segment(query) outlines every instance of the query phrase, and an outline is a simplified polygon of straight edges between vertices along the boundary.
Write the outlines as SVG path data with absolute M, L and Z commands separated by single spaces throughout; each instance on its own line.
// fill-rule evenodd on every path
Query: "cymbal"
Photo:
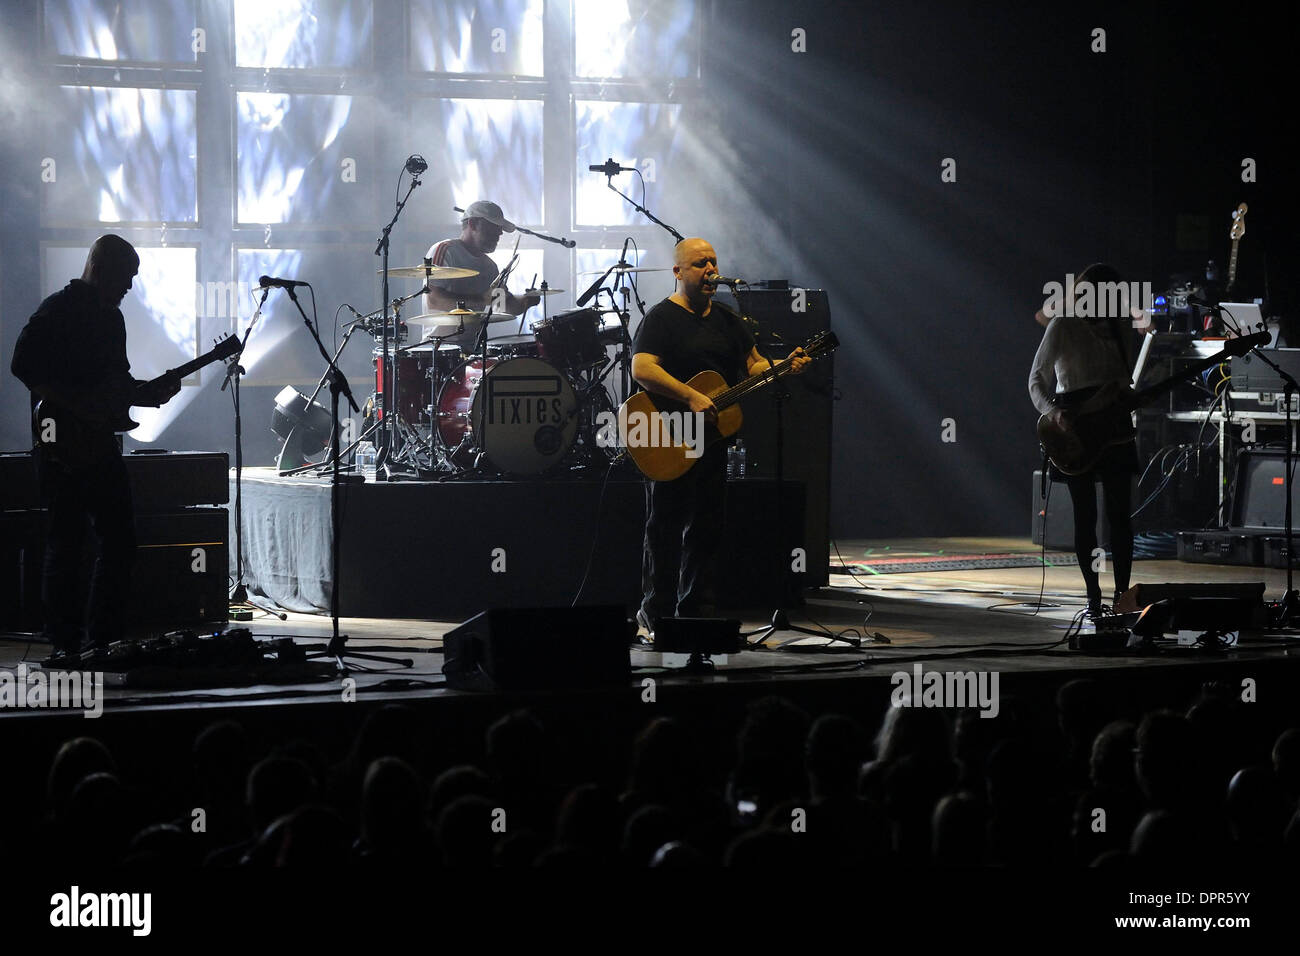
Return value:
M 646 267 L 616 266 L 612 273 L 645 273 L 652 272 L 671 271 L 671 269 L 662 267 L 656 268 Z M 578 273 L 583 276 L 600 275 L 607 271 L 602 269 Z
M 477 270 L 468 269 L 457 267 L 435 266 L 426 267 L 421 265 L 419 266 L 390 268 L 387 272 L 389 277 L 400 278 L 417 278 L 422 279 L 426 277 L 434 279 L 445 280 L 474 277 L 479 274 Z M 377 270 L 377 274 L 383 274 L 383 270 Z
M 520 296 L 536 295 L 541 296 L 560 294 L 566 291 L 562 289 L 550 288 L 543 289 L 539 288 L 526 289 Z
M 447 312 L 432 312 L 406 319 L 406 324 L 419 326 L 422 331 L 422 341 L 432 338 L 449 338 L 458 335 L 462 325 L 466 336 L 475 334 L 486 313 L 468 310 L 452 310 Z M 489 324 L 517 321 L 517 316 L 502 312 L 492 314 Z

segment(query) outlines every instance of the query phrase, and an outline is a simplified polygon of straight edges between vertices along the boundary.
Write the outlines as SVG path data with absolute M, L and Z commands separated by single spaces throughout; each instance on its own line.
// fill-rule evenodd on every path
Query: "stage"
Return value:
M 1237 647 L 1212 650 L 1174 646 L 1108 653 L 1071 651 L 1065 643 L 1073 620 L 1085 604 L 1077 569 L 1052 562 L 1060 553 L 1048 552 L 1048 565 L 886 573 L 832 573 L 828 587 L 808 590 L 803 605 L 786 607 L 791 623 L 822 629 L 858 644 L 786 631 L 776 633 L 749 650 L 716 658 L 712 675 L 686 673 L 686 655 L 663 654 L 639 643 L 631 648 L 632 679 L 626 686 L 583 688 L 573 698 L 595 707 L 638 701 L 645 678 L 653 678 L 660 704 L 678 700 L 691 708 L 706 707 L 714 695 L 735 702 L 774 693 L 806 698 L 823 709 L 839 701 L 874 721 L 888 708 L 895 676 L 920 663 L 924 670 L 998 672 L 1002 691 L 1050 702 L 1052 688 L 1076 676 L 1090 676 L 1121 689 L 1131 682 L 1193 687 L 1203 680 L 1242 675 L 1291 681 L 1299 644 L 1294 636 L 1244 633 Z M 262 720 L 268 707 L 292 710 L 333 704 L 344 699 L 364 706 L 395 702 L 491 715 L 523 700 L 555 701 L 564 691 L 549 688 L 522 694 L 488 694 L 448 688 L 441 672 L 443 637 L 469 613 L 436 620 L 348 616 L 339 621 L 349 649 L 411 660 L 412 667 L 361 662 L 344 676 L 329 662 L 317 664 L 310 679 L 288 676 L 227 687 L 200 673 L 106 674 L 104 712 L 129 723 L 157 711 L 190 712 L 203 721 L 231 711 Z M 888 553 L 906 562 L 982 554 L 986 563 L 1007 563 L 1043 553 L 1028 541 L 1016 539 L 914 539 L 903 541 L 843 541 L 829 556 L 835 570 Z M 1135 562 L 1134 582 L 1266 583 L 1268 599 L 1280 597 L 1285 584 L 1285 571 L 1146 560 Z M 291 639 L 308 649 L 322 649 L 331 635 L 331 620 L 324 615 L 289 612 L 285 621 L 261 613 L 249 622 L 231 622 L 226 629 L 248 628 L 259 641 Z M 12 635 L 0 645 L 0 668 L 10 670 L 45 658 L 48 646 Z M 83 730 L 79 713 L 10 710 L 0 711 L 0 720 L 39 718 Z M 771 608 L 752 606 L 734 613 L 745 631 L 756 631 L 769 622 Z M 1043 607 L 1034 613 L 1041 587 Z

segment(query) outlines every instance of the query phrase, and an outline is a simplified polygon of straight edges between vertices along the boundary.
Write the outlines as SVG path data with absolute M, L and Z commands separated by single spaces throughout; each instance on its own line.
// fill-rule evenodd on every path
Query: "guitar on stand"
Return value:
M 722 375 L 711 369 L 698 373 L 685 384 L 709 397 L 718 410 L 717 424 L 707 424 L 700 444 L 689 444 L 683 436 L 674 436 L 665 428 L 654 427 L 656 422 L 672 421 L 661 416 L 679 413 L 679 422 L 691 414 L 687 405 L 644 391 L 634 394 L 623 403 L 617 416 L 620 442 L 644 476 L 655 481 L 673 480 L 686 473 L 709 446 L 736 433 L 744 422 L 738 402 L 792 370 L 792 359 L 786 358 L 759 374 L 747 378 L 734 386 L 728 386 Z M 833 332 L 824 331 L 812 337 L 802 348 L 809 359 L 833 352 L 839 343 Z
M 1243 201 L 1232 214 L 1233 224 L 1230 231 L 1230 237 L 1232 241 L 1227 282 L 1224 292 L 1225 298 L 1231 293 L 1235 285 L 1237 268 L 1239 241 L 1245 232 L 1245 219 L 1248 207 Z
M 1156 399 L 1182 381 L 1218 364 L 1228 358 L 1242 355 L 1269 342 L 1270 334 L 1263 332 L 1228 340 L 1224 350 L 1138 392 L 1112 381 L 1093 391 L 1084 390 L 1059 396 L 1060 404 L 1066 411 L 1064 423 L 1057 425 L 1050 414 L 1041 415 L 1036 426 L 1040 443 L 1054 465 L 1066 475 L 1083 474 L 1092 469 L 1107 447 L 1130 441 L 1136 435 L 1130 412 Z

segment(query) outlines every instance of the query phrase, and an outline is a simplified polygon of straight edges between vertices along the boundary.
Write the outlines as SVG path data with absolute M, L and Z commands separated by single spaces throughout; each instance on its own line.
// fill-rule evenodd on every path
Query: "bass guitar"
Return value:
M 99 383 L 97 389 L 98 411 L 79 415 L 49 397 L 38 402 L 32 413 L 32 429 L 35 442 L 49 460 L 73 470 L 91 466 L 105 455 L 117 452 L 114 434 L 133 430 L 139 425 L 128 415 L 138 388 L 128 374 Z M 228 334 L 216 340 L 214 348 L 197 358 L 144 383 L 143 388 L 159 387 L 164 380 L 179 381 L 210 363 L 226 359 L 240 352 L 241 347 L 239 337 Z
M 1135 436 L 1131 415 L 1133 410 L 1152 401 L 1182 381 L 1220 363 L 1227 358 L 1244 355 L 1252 349 L 1268 343 L 1270 336 L 1265 332 L 1228 340 L 1222 351 L 1138 392 L 1115 382 L 1107 383 L 1072 409 L 1069 394 L 1060 397 L 1066 410 L 1065 421 L 1058 425 L 1048 413 L 1039 417 L 1037 427 L 1039 440 L 1052 463 L 1066 475 L 1083 474 L 1092 469 L 1108 446 L 1123 444 Z
M 788 358 L 774 363 L 772 367 L 733 386 L 728 386 L 722 375 L 711 369 L 698 373 L 685 384 L 710 398 L 718 410 L 717 423 L 706 424 L 702 434 L 687 434 L 693 429 L 686 423 L 694 417 L 685 404 L 644 391 L 634 394 L 624 402 L 618 413 L 619 440 L 645 477 L 657 481 L 673 480 L 686 473 L 709 446 L 736 433 L 744 421 L 738 402 L 792 370 L 792 360 Z M 832 352 L 839 344 L 834 332 L 824 331 L 812 337 L 802 348 L 808 357 L 815 358 Z

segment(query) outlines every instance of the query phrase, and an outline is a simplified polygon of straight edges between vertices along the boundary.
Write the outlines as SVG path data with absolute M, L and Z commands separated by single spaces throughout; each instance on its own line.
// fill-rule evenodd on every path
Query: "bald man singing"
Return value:
M 33 422 L 35 458 L 48 521 L 42 588 L 46 635 L 55 649 L 50 666 L 77 667 L 84 625 L 91 646 L 105 645 L 121 637 L 135 543 L 130 487 L 114 427 L 129 406 L 160 406 L 180 390 L 180 381 L 167 377 L 148 383 L 132 378 L 127 357 L 125 323 L 119 305 L 131 288 L 141 260 L 133 247 L 120 236 L 104 235 L 92 244 L 81 276 L 42 302 L 18 337 L 10 369 L 31 391 L 33 408 L 41 400 L 41 423 Z M 100 544 L 84 618 L 76 595 L 86 522 L 91 524 Z
M 676 245 L 674 261 L 675 292 L 648 312 L 635 337 L 631 375 L 647 391 L 681 403 L 713 423 L 718 411 L 709 397 L 684 383 L 703 370 L 718 371 L 731 386 L 766 369 L 769 362 L 759 355 L 752 332 L 734 311 L 714 301 L 719 261 L 711 243 L 701 238 L 687 238 Z M 642 599 L 636 620 L 652 637 L 657 618 L 711 616 L 716 613 L 714 560 L 723 530 L 727 442 L 718 441 L 709 447 L 691 469 L 673 481 L 648 481 L 642 577 Z M 800 348 L 790 353 L 793 373 L 801 373 L 810 360 Z

